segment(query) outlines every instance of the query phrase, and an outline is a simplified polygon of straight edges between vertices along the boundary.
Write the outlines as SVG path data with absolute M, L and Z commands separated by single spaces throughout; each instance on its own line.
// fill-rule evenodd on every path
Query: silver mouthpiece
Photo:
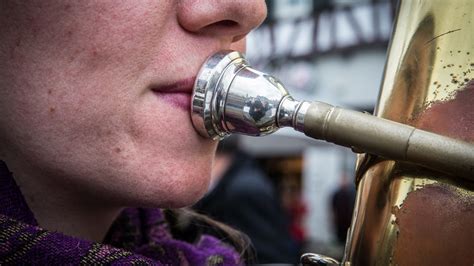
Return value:
M 211 56 L 203 65 L 196 79 L 192 99 L 192 121 L 196 129 L 202 136 L 215 139 L 221 139 L 232 133 L 239 133 L 254 136 L 260 136 L 269 134 L 284 126 L 297 126 L 295 113 L 301 107 L 302 103 L 293 100 L 279 80 L 272 76 L 253 69 L 240 52 L 234 51 L 224 51 Z

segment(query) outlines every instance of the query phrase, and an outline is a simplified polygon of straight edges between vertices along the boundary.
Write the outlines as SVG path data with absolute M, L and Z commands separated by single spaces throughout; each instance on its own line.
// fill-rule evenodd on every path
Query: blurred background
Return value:
M 394 0 L 267 0 L 268 17 L 263 24 L 249 35 L 247 46 L 247 58 L 255 68 L 278 77 L 296 99 L 315 100 L 360 111 L 372 112 L 378 97 L 396 5 Z M 212 206 L 196 205 L 203 211 L 244 231 L 249 227 L 256 227 L 247 232 L 251 238 L 269 238 L 267 242 L 255 245 L 261 262 L 281 262 L 286 259 L 275 257 L 263 249 L 271 249 L 272 243 L 285 240 L 274 235 L 290 236 L 295 253 L 313 252 L 341 258 L 347 230 L 350 223 L 355 196 L 354 174 L 356 156 L 351 150 L 321 141 L 312 140 L 289 128 L 263 138 L 240 137 L 230 145 L 240 152 L 234 163 L 228 162 L 227 166 L 217 163 L 216 176 L 229 175 L 229 165 L 242 163 L 244 157 L 253 161 L 258 169 L 244 171 L 240 176 L 264 175 L 266 181 L 258 185 L 247 181 L 248 191 L 259 194 L 271 193 L 271 197 L 261 199 L 245 196 L 252 199 L 254 203 L 241 200 L 236 203 L 231 201 L 222 209 Z M 245 219 L 246 208 L 258 208 L 257 213 L 269 212 L 266 216 L 262 214 L 263 223 L 270 227 L 275 223 L 279 224 L 274 231 L 269 231 L 267 236 L 251 236 L 256 232 L 262 232 L 261 225 L 242 225 L 242 223 L 255 223 L 258 218 L 254 215 Z M 225 197 L 239 193 L 226 191 L 221 195 L 207 195 L 225 203 Z M 258 192 L 258 186 L 271 186 L 271 190 L 264 193 Z M 227 208 L 238 218 L 220 214 Z M 217 189 L 219 185 L 217 180 L 210 190 Z M 236 176 L 235 165 L 230 174 Z M 281 208 L 272 205 L 275 200 Z M 241 210 L 244 214 L 235 215 Z M 240 186 L 233 184 L 233 189 Z M 275 244 L 277 250 L 282 248 Z

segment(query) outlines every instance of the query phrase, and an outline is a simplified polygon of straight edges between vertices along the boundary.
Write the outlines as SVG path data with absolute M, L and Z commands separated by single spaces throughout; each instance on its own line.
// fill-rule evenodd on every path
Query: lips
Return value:
M 152 88 L 152 90 L 159 98 L 173 106 L 177 107 L 184 110 L 189 111 L 191 102 L 191 97 L 193 89 L 195 77 L 185 79 L 181 80 L 168 84 L 162 85 Z

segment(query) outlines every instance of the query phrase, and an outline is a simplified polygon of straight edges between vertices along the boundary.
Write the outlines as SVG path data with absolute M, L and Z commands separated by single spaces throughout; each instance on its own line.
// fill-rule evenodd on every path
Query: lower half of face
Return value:
M 26 9 L 22 6 L 16 12 L 8 12 L 13 18 L 3 17 L 2 23 L 13 23 L 13 27 L 5 27 L 1 33 L 0 56 L 0 159 L 4 159 L 14 173 L 25 175 L 23 178 L 64 194 L 86 198 L 96 202 L 126 206 L 179 207 L 193 203 L 207 190 L 216 142 L 200 137 L 192 127 L 189 110 L 179 105 L 180 99 L 175 99 L 153 92 L 152 87 L 195 76 L 200 63 L 214 49 L 195 36 L 183 31 L 169 15 L 174 2 L 158 3 L 150 1 L 137 6 L 134 1 L 124 1 L 119 4 L 115 1 L 94 2 L 95 7 L 77 2 L 50 1 L 48 5 L 38 4 L 37 8 Z M 200 46 L 192 42 L 198 39 Z
M 182 101 L 190 100 L 190 95 L 172 96 L 154 91 L 152 86 L 160 86 L 160 79 L 177 79 L 166 70 L 166 62 L 157 51 L 156 60 L 165 62 L 161 72 L 152 67 L 143 70 L 140 63 L 130 60 L 117 64 L 88 58 L 91 53 L 87 50 L 87 56 L 80 54 L 79 58 L 87 58 L 78 63 L 69 64 L 67 56 L 42 56 L 38 64 L 28 62 L 18 65 L 13 65 L 0 71 L 0 78 L 5 86 L 0 91 L 0 141 L 2 155 L 14 172 L 24 172 L 28 179 L 71 196 L 84 197 L 107 204 L 127 206 L 181 207 L 197 201 L 207 190 L 216 143 L 199 136 L 192 126 L 189 110 Z M 196 73 L 185 73 L 184 77 L 192 77 Z
M 37 5 L 15 5 L 22 2 L 11 1 L 12 8 L 0 16 L 0 88 L 0 154 L 16 172 L 23 172 L 38 184 L 44 184 L 68 195 L 77 195 L 101 202 L 126 206 L 180 207 L 195 202 L 207 190 L 216 142 L 198 136 L 192 125 L 188 108 L 183 108 L 182 98 L 154 92 L 153 85 L 169 89 L 171 84 L 194 77 L 207 56 L 218 49 L 224 49 L 221 40 L 209 35 L 192 34 L 180 26 L 173 14 L 177 3 L 173 1 L 145 1 L 139 5 L 132 1 L 78 1 L 74 2 L 62 1 L 37 1 Z M 243 40 L 231 48 L 243 48 Z
M 40 182 L 70 195 L 85 196 L 95 198 L 104 203 L 131 206 L 180 207 L 191 204 L 200 198 L 207 189 L 216 142 L 198 136 L 190 120 L 189 112 L 150 90 L 137 94 L 132 86 L 129 93 L 107 87 L 120 85 L 113 82 L 103 83 L 100 89 L 95 85 L 88 87 L 91 81 L 81 84 L 67 85 L 70 89 L 59 89 L 51 84 L 22 84 L 26 87 L 31 86 L 32 95 L 13 94 L 4 98 L 1 109 L 2 113 L 0 139 L 3 145 L 3 153 L 8 163 L 24 169 L 20 170 Z M 81 87 L 81 93 L 72 92 Z M 114 91 L 115 95 L 107 92 Z

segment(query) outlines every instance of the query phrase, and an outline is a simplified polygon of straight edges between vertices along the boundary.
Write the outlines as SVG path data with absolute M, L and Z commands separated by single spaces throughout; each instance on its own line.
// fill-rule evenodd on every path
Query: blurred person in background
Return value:
M 341 178 L 340 184 L 336 190 L 332 195 L 331 200 L 331 206 L 333 217 L 333 224 L 335 229 L 337 240 L 340 245 L 344 246 L 346 239 L 348 230 L 351 224 L 352 219 L 352 215 L 355 202 L 356 192 L 354 185 L 350 181 L 347 175 L 344 174 Z
M 251 240 L 256 253 L 258 263 L 298 263 L 300 254 L 295 240 L 291 238 L 287 214 L 282 208 L 275 186 L 268 176 L 261 170 L 256 161 L 239 149 L 238 136 L 232 136 L 219 143 L 212 172 L 211 186 L 207 195 L 196 204 L 193 208 L 219 221 L 226 223 L 247 234 Z
M 282 200 L 283 206 L 286 211 L 289 215 L 290 227 L 290 233 L 293 238 L 296 242 L 300 249 L 303 249 L 306 243 L 307 239 L 307 233 L 305 229 L 304 222 L 308 211 L 307 208 L 306 203 L 303 199 L 301 193 L 301 189 L 295 180 L 297 180 L 297 176 L 291 176 L 288 178 L 283 179 Z

